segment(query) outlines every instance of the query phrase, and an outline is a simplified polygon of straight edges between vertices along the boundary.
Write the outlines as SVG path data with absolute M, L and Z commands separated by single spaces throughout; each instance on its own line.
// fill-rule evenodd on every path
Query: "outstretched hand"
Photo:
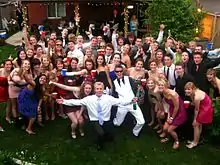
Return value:
M 59 104 L 63 104 L 64 102 L 64 100 L 61 96 L 60 99 L 56 99 L 56 102 Z

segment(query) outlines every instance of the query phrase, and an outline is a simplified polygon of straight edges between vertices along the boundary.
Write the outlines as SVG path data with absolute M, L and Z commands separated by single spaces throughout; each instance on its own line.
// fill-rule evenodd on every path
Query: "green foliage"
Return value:
M 220 100 L 219 102 L 218 100 L 214 102 L 214 115 L 212 127 L 210 128 L 211 130 L 211 135 L 214 137 L 220 137 Z
M 202 26 L 200 24 L 201 21 L 204 16 L 204 12 L 199 12 L 198 13 L 197 8 L 193 7 L 193 3 L 192 0 L 153 0 L 150 4 L 149 2 L 149 7 L 145 12 L 146 17 L 145 21 L 146 23 L 146 21 L 152 25 L 153 29 L 152 34 L 157 36 L 158 32 L 158 28 L 160 24 L 164 24 L 166 27 L 166 31 L 170 30 L 171 32 L 172 37 L 183 42 L 187 42 L 194 39 L 195 36 L 202 30 Z M 196 29 L 198 28 L 198 32 L 196 32 L 197 30 Z

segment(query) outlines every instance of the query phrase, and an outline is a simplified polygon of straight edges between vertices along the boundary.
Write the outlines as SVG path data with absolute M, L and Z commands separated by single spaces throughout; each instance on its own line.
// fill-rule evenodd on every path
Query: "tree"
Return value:
M 200 25 L 200 23 L 204 15 L 204 13 L 202 10 L 198 10 L 195 6 L 193 2 L 195 2 L 192 0 L 152 0 L 145 12 L 146 17 L 145 22 L 146 20 L 151 23 L 152 29 L 152 34 L 156 36 L 158 32 L 158 28 L 160 24 L 164 24 L 166 27 L 166 31 L 170 30 L 172 37 L 183 42 L 187 42 L 194 39 L 202 29 L 202 25 Z M 145 0 L 146 2 L 149 0 Z

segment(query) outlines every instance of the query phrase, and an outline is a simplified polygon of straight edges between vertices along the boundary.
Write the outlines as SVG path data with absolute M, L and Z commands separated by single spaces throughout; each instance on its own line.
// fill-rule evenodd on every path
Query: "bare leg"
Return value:
M 51 101 L 50 107 L 51 105 L 51 120 L 54 120 L 55 118 L 55 103 L 53 99 Z
M 72 130 L 71 131 L 72 138 L 74 138 L 75 140 L 76 136 L 76 132 L 75 131 L 78 124 L 77 116 L 76 116 L 75 112 L 69 112 L 71 113 L 67 113 L 67 115 L 71 121 L 72 122 L 71 127 Z
M 17 118 L 18 117 L 17 106 L 17 98 L 13 98 L 9 100 L 11 100 L 11 102 L 12 114 L 14 118 Z
M 11 101 L 9 98 L 7 102 L 6 113 L 6 117 L 5 118 L 7 122 L 11 123 L 11 118 L 12 108 Z
M 157 106 L 156 105 L 156 104 L 151 105 L 153 106 L 151 109 L 151 121 L 148 125 L 148 126 L 152 126 L 154 124 L 155 120 L 155 111 Z
M 36 118 L 30 118 L 29 121 L 27 129 L 26 127 L 26 132 L 29 134 L 35 134 L 35 132 L 33 132 L 32 127 L 34 123 L 35 119 Z
M 84 136 L 83 126 L 84 124 L 84 120 L 82 115 L 80 115 L 80 111 L 77 111 L 76 113 L 79 126 L 79 131 L 81 136 Z

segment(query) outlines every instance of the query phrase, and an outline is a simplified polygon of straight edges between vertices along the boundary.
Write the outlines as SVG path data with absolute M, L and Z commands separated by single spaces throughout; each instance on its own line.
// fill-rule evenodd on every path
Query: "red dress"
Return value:
M 57 87 L 55 87 L 55 91 L 58 93 L 58 97 L 61 97 L 59 96 L 63 97 L 69 92 L 65 90 Z M 64 84 L 64 77 L 62 75 L 59 75 L 58 77 L 57 75 L 58 81 L 57 83 Z
M 7 101 L 9 97 L 8 92 L 8 81 L 7 77 L 0 77 L 0 102 L 6 102 Z
M 198 115 L 196 119 L 197 121 L 198 122 L 202 124 L 211 124 L 213 119 L 213 112 L 214 110 L 212 105 L 212 101 L 208 95 L 206 94 L 205 93 L 205 97 L 201 102 L 200 100 L 200 105 Z

